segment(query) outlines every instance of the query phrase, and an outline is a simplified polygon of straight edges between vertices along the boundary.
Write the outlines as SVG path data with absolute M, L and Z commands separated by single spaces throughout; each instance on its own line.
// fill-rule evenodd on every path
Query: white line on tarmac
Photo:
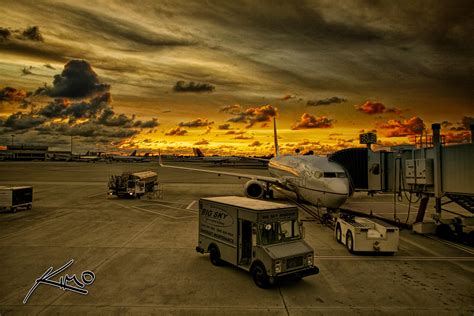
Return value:
M 468 253 L 472 255 L 474 255 L 474 251 L 473 251 L 467 247 L 445 240 L 439 238 L 435 236 L 427 234 L 425 236 L 433 240 L 438 241 L 455 248 Z
M 149 206 L 156 206 L 157 203 L 158 205 L 163 207 L 166 208 L 172 209 L 179 210 L 192 213 L 195 214 L 198 212 L 194 211 L 181 208 L 177 208 L 172 206 L 169 206 L 164 204 L 160 204 L 155 202 L 154 204 L 149 204 L 141 205 L 142 207 Z
M 142 211 L 155 214 L 159 215 L 173 219 L 179 219 L 179 217 L 177 217 L 165 214 L 158 212 L 151 211 L 149 210 L 134 206 L 132 206 L 132 208 Z
M 347 202 L 348 205 L 353 204 L 389 204 L 393 204 L 393 201 L 356 201 L 351 201 Z M 395 204 L 404 206 L 409 207 L 409 205 L 404 203 L 398 202 Z M 417 206 L 417 204 L 412 204 L 412 208 L 413 207 Z
M 140 211 L 162 216 L 170 218 L 176 220 L 193 217 L 195 217 L 195 215 L 191 216 L 187 216 L 177 217 L 161 213 L 134 206 L 130 206 L 124 205 L 120 203 L 114 202 L 110 202 L 112 203 L 123 207 L 128 209 L 136 211 Z
M 380 256 L 315 256 L 315 260 L 323 260 L 346 261 L 377 261 L 375 260 L 382 261 L 461 261 L 474 262 L 474 257 L 432 257 L 428 256 L 420 257 L 412 257 L 402 256 L 398 257 Z
M 185 208 L 187 209 L 191 209 L 194 205 L 196 202 L 196 200 L 194 200 Z
M 399 239 L 414 246 L 423 250 L 435 256 L 440 257 L 442 256 L 437 252 L 433 250 L 423 246 L 418 243 L 415 242 L 401 236 L 399 236 Z

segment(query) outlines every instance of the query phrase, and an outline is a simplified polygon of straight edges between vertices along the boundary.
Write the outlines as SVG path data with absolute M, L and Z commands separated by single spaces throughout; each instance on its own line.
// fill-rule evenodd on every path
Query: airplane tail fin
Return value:
M 163 163 L 161 154 L 161 150 L 158 151 L 159 159 L 159 165 L 162 166 L 163 166 Z
M 275 157 L 279 156 L 279 152 L 278 139 L 276 123 L 276 117 L 272 118 L 274 119 L 274 139 L 275 151 L 275 155 L 274 155 Z
M 131 154 L 130 156 L 136 156 L 137 151 L 135 149 Z
M 200 149 L 198 148 L 193 148 L 194 155 L 197 157 L 204 157 L 204 155 Z

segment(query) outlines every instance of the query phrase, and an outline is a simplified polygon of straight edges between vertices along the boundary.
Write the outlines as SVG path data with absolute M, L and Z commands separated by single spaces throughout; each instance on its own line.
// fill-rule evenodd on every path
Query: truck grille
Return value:
M 297 257 L 295 257 L 288 259 L 287 260 L 286 266 L 287 270 L 293 269 L 298 267 L 303 266 L 303 257 L 301 256 Z

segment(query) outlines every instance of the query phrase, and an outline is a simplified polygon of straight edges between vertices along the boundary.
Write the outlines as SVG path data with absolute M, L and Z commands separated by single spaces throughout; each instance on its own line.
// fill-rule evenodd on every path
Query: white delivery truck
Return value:
M 33 194 L 33 190 L 32 186 L 20 186 L 14 187 L 0 186 L 0 209 L 7 210 L 14 212 L 16 212 L 18 208 L 23 208 L 30 209 L 32 208 Z
M 226 196 L 199 199 L 199 229 L 198 244 L 196 251 L 202 253 L 209 253 L 212 264 L 219 265 L 224 261 L 250 272 L 256 285 L 262 288 L 266 288 L 282 279 L 291 278 L 300 278 L 318 273 L 319 269 L 314 264 L 314 251 L 302 238 L 302 227 L 298 220 L 298 208 L 290 205 L 235 196 Z
M 349 252 L 381 252 L 391 254 L 398 251 L 399 241 L 399 228 L 374 218 L 370 218 L 357 217 L 345 214 L 342 214 L 336 221 L 335 231 L 336 241 L 345 245 Z

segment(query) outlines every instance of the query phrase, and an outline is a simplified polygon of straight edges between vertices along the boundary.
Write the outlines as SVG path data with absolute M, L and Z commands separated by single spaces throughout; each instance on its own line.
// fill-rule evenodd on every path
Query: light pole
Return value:
M 15 135 L 11 135 L 12 139 L 12 145 L 14 145 L 14 139 Z

